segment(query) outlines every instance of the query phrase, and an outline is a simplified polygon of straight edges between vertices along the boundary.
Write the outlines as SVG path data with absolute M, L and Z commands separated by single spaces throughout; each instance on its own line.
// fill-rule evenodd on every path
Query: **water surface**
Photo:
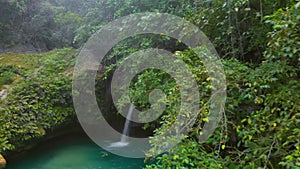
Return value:
M 140 169 L 144 167 L 143 159 L 137 159 L 121 157 L 110 153 L 102 149 L 95 144 L 86 137 L 79 137 L 69 136 L 67 137 L 59 138 L 53 141 L 50 141 L 39 146 L 27 153 L 25 156 L 15 160 L 8 163 L 7 169 Z

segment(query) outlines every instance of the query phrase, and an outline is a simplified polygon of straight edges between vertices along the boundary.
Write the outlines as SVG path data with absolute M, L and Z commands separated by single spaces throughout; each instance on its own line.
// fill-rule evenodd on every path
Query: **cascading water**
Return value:
M 129 133 L 129 127 L 130 121 L 133 111 L 133 103 L 131 103 L 130 106 L 126 119 L 126 121 L 124 126 L 123 133 L 121 138 L 121 142 L 126 143 L 127 141 L 127 136 Z
M 133 110 L 133 103 L 131 103 L 128 112 L 126 119 L 126 120 L 123 131 L 121 138 L 122 139 L 118 142 L 113 143 L 108 147 L 123 147 L 128 145 L 130 143 L 128 142 L 127 141 L 127 136 L 129 133 L 129 128 L 130 120 L 132 116 Z

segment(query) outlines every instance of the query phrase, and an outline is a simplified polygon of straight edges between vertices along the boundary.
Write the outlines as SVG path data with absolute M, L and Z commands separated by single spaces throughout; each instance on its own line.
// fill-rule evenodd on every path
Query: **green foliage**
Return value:
M 66 49 L 53 51 L 40 63 L 40 67 L 37 69 L 31 70 L 22 77 L 20 81 L 13 85 L 9 92 L 8 98 L 3 101 L 0 111 L 0 141 L 1 148 L 0 152 L 12 150 L 21 146 L 28 140 L 40 137 L 46 134 L 45 131 L 54 129 L 73 119 L 69 117 L 74 116 L 74 111 L 72 107 L 71 88 L 71 79 L 72 67 L 74 64 L 75 54 L 74 50 Z
M 217 154 L 213 152 L 209 153 L 208 152 L 208 151 L 195 141 L 191 140 L 187 140 L 184 142 L 172 149 L 169 153 L 165 154 L 162 155 L 156 158 L 156 162 L 153 164 L 149 165 L 144 168 L 149 169 L 163 169 L 161 168 L 168 169 L 191 169 L 212 168 L 216 169 L 219 168 L 225 168 L 225 167 L 221 159 L 217 157 Z
M 0 86 L 4 85 L 8 85 L 12 83 L 15 79 L 17 75 L 18 72 L 17 69 L 11 66 L 5 66 L 0 65 Z
M 83 24 L 76 30 L 76 34 L 74 40 L 75 43 L 81 44 L 85 43 L 90 36 L 98 30 L 105 24 L 115 19 L 131 14 L 135 13 L 148 12 L 155 12 L 168 13 L 180 16 L 184 16 L 184 14 L 189 13 L 194 10 L 194 2 L 190 0 L 186 1 L 187 0 L 179 0 L 181 1 L 175 0 L 161 1 L 157 0 L 151 1 L 141 0 L 125 1 L 111 0 L 107 1 L 95 0 L 97 1 L 86 2 L 86 5 L 91 7 L 90 8 L 83 17 Z M 91 4 L 95 4 L 92 7 Z
M 238 163 L 253 168 L 265 166 L 278 168 L 280 164 L 284 164 L 285 159 L 288 154 L 297 152 L 296 146 L 299 141 L 300 136 L 299 133 L 295 133 L 294 128 L 299 128 L 299 121 L 297 120 L 299 112 L 299 105 L 297 100 L 299 100 L 299 85 L 296 81 L 295 69 L 283 63 L 269 62 L 271 63 L 265 63 L 251 71 L 246 76 L 239 78 L 240 82 L 231 87 L 237 88 L 240 94 L 229 97 L 228 112 L 227 117 L 232 129 L 237 130 L 230 133 L 236 132 L 236 139 L 237 143 L 235 146 L 239 147 L 241 151 L 236 152 L 239 157 Z M 298 166 L 299 164 L 295 158 L 292 165 L 284 167 L 291 168 Z M 253 162 L 255 158 L 255 163 Z
M 244 61 L 258 63 L 262 60 L 264 51 L 266 47 L 267 39 L 265 35 L 268 31 L 271 31 L 270 26 L 263 23 L 262 19 L 265 15 L 272 14 L 273 10 L 287 5 L 288 1 L 283 2 L 279 1 L 273 2 L 274 1 L 244 0 L 216 0 L 212 1 L 202 1 L 198 3 L 199 10 L 189 17 L 189 20 L 194 23 L 206 34 L 216 47 L 218 51 L 223 57 L 234 58 Z
M 295 0 L 264 1 L 260 0 L 231 0 L 197 1 L 171 0 L 167 1 L 127 0 L 123 1 L 113 0 L 48 0 L 44 2 L 29 0 L 0 1 L 0 36 L 1 44 L 4 48 L 18 44 L 31 44 L 41 49 L 50 49 L 67 46 L 80 47 L 95 32 L 108 22 L 129 14 L 141 12 L 165 12 L 183 17 L 198 26 L 211 40 L 221 55 L 227 78 L 227 102 L 221 123 L 212 136 L 204 143 L 199 143 L 199 137 L 203 134 L 202 127 L 209 113 L 207 103 L 211 89 L 211 80 L 207 75 L 207 69 L 192 51 L 179 42 L 167 36 L 150 34 L 133 36 L 117 44 L 108 54 L 104 63 L 107 67 L 106 78 L 130 54 L 142 49 L 159 47 L 169 50 L 186 63 L 197 83 L 201 98 L 198 106 L 203 108 L 196 118 L 196 122 L 188 134 L 179 136 L 185 140 L 166 153 L 156 158 L 154 163 L 145 168 L 244 168 L 300 168 L 300 96 L 299 73 L 300 19 L 299 15 L 300 2 Z M 68 49 L 62 49 L 43 54 L 31 55 L 22 55 L 8 54 L 0 58 L 5 65 L 0 65 L 0 85 L 13 83 L 8 96 L 1 104 L 0 115 L 0 153 L 17 148 L 29 140 L 43 136 L 47 131 L 66 123 L 73 114 L 71 99 L 71 77 L 75 51 Z M 169 137 L 162 140 L 154 137 L 169 130 L 171 125 L 176 122 L 180 103 L 180 92 L 175 79 L 165 72 L 155 69 L 148 69 L 136 76 L 130 86 L 130 98 L 140 110 L 149 110 L 151 103 L 151 90 L 160 88 L 166 96 L 157 102 L 166 102 L 166 109 L 156 122 L 146 124 L 144 128 L 159 126 L 154 132 L 154 136 L 149 139 L 153 147 L 147 155 L 157 154 L 162 148 L 170 146 L 179 137 Z M 122 106 L 125 101 L 121 98 L 117 106 Z M 139 117 L 147 119 L 151 115 Z M 20 81 L 15 80 L 20 75 Z M 190 112 L 184 112 L 185 117 Z
M 202 132 L 202 127 L 205 117 L 209 113 L 204 103 L 200 103 L 200 107 L 204 106 L 193 128 L 187 136 L 183 136 L 185 142 L 175 147 L 168 153 L 156 158 L 155 164 L 151 164 L 147 168 L 195 168 L 209 164 L 214 168 L 299 168 L 299 97 L 299 68 L 295 59 L 299 59 L 299 54 L 290 50 L 272 49 L 272 42 L 279 39 L 281 46 L 298 49 L 298 18 L 297 6 L 291 2 L 279 2 L 274 4 L 267 1 L 232 1 L 231 4 L 215 1 L 210 8 L 206 7 L 209 3 L 203 3 L 202 9 L 200 13 L 189 15 L 189 19 L 200 26 L 209 37 L 213 37 L 213 41 L 220 50 L 222 56 L 229 56 L 234 59 L 222 61 L 225 69 L 227 80 L 227 103 L 221 125 L 209 139 L 201 145 L 197 141 Z M 166 95 L 167 104 L 165 112 L 156 122 L 160 127 L 154 131 L 154 136 L 164 133 L 176 121 L 178 109 L 174 106 L 180 102 L 178 89 L 174 81 L 167 73 L 154 69 L 150 69 L 139 74 L 131 85 L 130 97 L 138 107 L 144 110 L 150 108 L 150 91 L 156 88 L 161 89 Z M 206 69 L 199 60 L 195 60 L 193 52 L 187 51 L 174 53 L 186 62 L 195 76 L 202 98 L 207 99 L 210 92 L 210 82 L 207 78 Z M 141 48 L 151 46 L 157 42 L 147 36 L 148 40 L 137 37 L 122 43 L 111 51 L 110 59 L 116 59 L 108 70 L 109 72 L 122 61 L 124 57 Z M 159 153 L 161 148 L 170 146 L 176 137 L 167 139 L 163 141 L 152 137 L 150 142 L 154 148 L 149 151 L 148 155 Z M 264 16 L 269 14 L 267 22 L 285 25 L 290 24 L 287 28 L 292 36 L 280 35 L 277 31 L 282 31 L 282 27 L 271 27 L 262 21 Z M 286 13 L 271 12 L 291 4 Z M 256 61 L 256 65 L 241 62 L 234 58 L 241 60 Z M 198 153 L 193 154 L 194 147 L 189 146 L 191 141 L 196 145 Z M 195 154 L 206 157 L 198 161 L 194 159 Z M 206 152 L 200 151 L 201 146 L 205 147 Z M 147 123 L 145 127 L 154 127 Z M 272 36 L 266 37 L 267 31 Z M 143 45 L 137 46 L 138 42 L 142 42 Z M 214 164 L 213 159 L 219 159 Z M 182 149 L 186 154 L 181 153 Z
M 80 25 L 82 21 L 82 18 L 77 14 L 69 11 L 65 13 L 60 13 L 56 14 L 55 23 L 57 26 L 59 30 L 56 35 L 56 36 L 60 36 L 60 42 L 62 46 L 60 47 L 66 46 L 70 46 L 73 44 L 74 40 L 75 32 L 79 24 Z
M 298 67 L 300 66 L 299 61 L 300 63 L 300 48 L 299 50 L 300 42 L 300 33 L 299 29 L 300 25 L 300 2 L 294 4 L 289 7 L 282 9 L 280 9 L 273 14 L 266 17 L 266 22 L 272 25 L 273 30 L 269 32 L 270 41 L 269 41 L 267 50 L 264 57 L 268 60 L 283 60 L 288 61 L 289 64 Z
M 194 165 L 196 163 L 200 166 L 204 165 L 210 158 L 219 159 L 219 162 L 211 163 L 211 165 L 216 164 L 213 168 L 240 168 L 261 168 L 265 167 L 270 168 L 299 168 L 299 141 L 300 136 L 299 131 L 300 126 L 299 111 L 300 86 L 297 82 L 297 75 L 294 68 L 283 62 L 281 63 L 273 62 L 265 63 L 254 69 L 236 60 L 224 60 L 223 63 L 227 77 L 228 96 L 226 110 L 221 124 L 214 133 L 202 146 L 209 147 L 204 155 L 200 155 L 202 151 L 198 151 L 198 156 L 206 156 L 198 161 L 194 159 L 193 151 L 195 147 L 189 147 L 189 141 L 183 143 L 177 146 L 169 153 L 157 158 L 158 162 L 147 167 L 150 168 L 173 168 L 177 166 L 193 168 L 193 166 L 188 167 L 178 159 L 187 158 L 190 164 Z M 193 140 L 197 140 L 197 135 L 201 134 L 201 127 L 196 124 L 188 136 Z M 174 115 L 168 114 L 159 122 L 167 126 Z M 154 132 L 157 133 L 164 131 L 164 126 Z M 152 146 L 158 146 L 155 140 L 151 140 Z M 200 146 L 200 143 L 193 141 L 195 145 Z M 185 150 L 184 154 L 179 153 Z

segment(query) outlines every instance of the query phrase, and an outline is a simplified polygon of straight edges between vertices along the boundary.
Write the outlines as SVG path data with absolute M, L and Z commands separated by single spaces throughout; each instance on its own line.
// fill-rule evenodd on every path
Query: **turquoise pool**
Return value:
M 35 148 L 22 157 L 8 162 L 7 169 L 139 169 L 143 168 L 144 164 L 144 159 L 134 159 L 122 157 L 109 153 L 99 147 L 87 138 L 88 137 L 69 136 L 56 139 L 43 144 Z

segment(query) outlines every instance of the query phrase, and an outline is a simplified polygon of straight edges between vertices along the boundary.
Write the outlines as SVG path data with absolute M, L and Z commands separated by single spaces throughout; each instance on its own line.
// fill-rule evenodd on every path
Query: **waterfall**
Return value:
M 127 141 L 127 135 L 129 135 L 129 127 L 130 121 L 133 111 L 133 102 L 132 104 L 131 102 L 130 107 L 128 111 L 127 118 L 126 116 L 126 121 L 124 126 L 123 133 L 121 139 L 121 143 L 126 143 Z
M 127 141 L 127 135 L 129 135 L 129 128 L 130 120 L 132 116 L 133 110 L 133 103 L 131 103 L 128 112 L 125 123 L 123 131 L 121 138 L 122 139 L 118 142 L 112 143 L 107 147 L 124 147 L 128 145 L 130 143 L 128 142 Z

